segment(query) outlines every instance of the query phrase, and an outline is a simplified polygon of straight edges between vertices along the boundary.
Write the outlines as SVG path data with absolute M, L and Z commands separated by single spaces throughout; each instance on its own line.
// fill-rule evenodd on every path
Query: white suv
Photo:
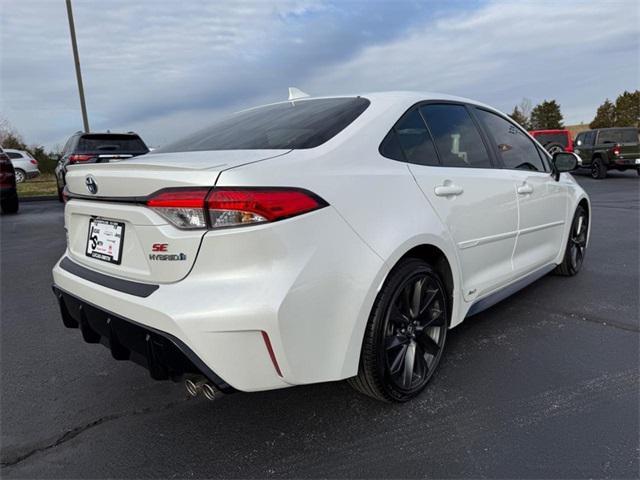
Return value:
M 67 176 L 65 220 L 69 247 L 52 272 L 65 326 L 80 328 L 85 341 L 106 344 L 116 359 L 131 359 L 148 368 L 155 379 L 186 378 L 189 392 L 213 398 L 220 392 L 265 390 L 348 378 L 359 391 L 386 401 L 406 401 L 424 389 L 443 353 L 447 330 L 553 270 L 569 277 L 580 270 L 589 236 L 590 201 L 568 172 L 576 167 L 576 155 L 562 152 L 552 158 L 529 134 L 497 110 L 470 100 L 445 95 L 396 92 L 360 96 L 299 99 L 246 110 L 223 119 L 207 129 L 147 155 L 117 163 L 70 166 Z

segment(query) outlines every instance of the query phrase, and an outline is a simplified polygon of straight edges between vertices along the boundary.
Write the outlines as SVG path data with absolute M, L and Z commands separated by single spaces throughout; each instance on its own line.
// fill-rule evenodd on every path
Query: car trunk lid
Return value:
M 167 283 L 181 280 L 188 274 L 196 258 L 204 230 L 181 230 L 170 224 L 160 215 L 145 205 L 146 199 L 153 193 L 166 188 L 199 186 L 213 187 L 221 171 L 248 163 L 264 160 L 286 154 L 289 150 L 249 150 L 233 151 L 195 152 L 147 155 L 115 163 L 70 166 L 67 176 L 67 188 L 70 199 L 65 208 L 65 225 L 67 230 L 69 255 L 77 263 L 96 271 L 122 278 L 152 283 Z M 88 186 L 88 182 L 96 186 L 95 194 Z

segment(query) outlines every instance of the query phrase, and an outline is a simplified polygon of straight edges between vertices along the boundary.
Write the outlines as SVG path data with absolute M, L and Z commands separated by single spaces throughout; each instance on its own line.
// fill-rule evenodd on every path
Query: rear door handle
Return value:
M 529 194 L 533 193 L 534 189 L 531 185 L 525 182 L 525 183 L 517 188 L 517 193 L 522 195 Z
M 451 196 L 455 196 L 459 195 L 463 193 L 463 188 L 454 184 L 447 184 L 446 181 L 444 185 L 436 186 L 434 191 L 436 196 L 442 196 L 446 197 Z

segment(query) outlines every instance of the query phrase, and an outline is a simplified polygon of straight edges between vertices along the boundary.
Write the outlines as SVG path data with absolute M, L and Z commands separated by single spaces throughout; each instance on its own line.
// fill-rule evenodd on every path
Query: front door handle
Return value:
M 436 186 L 434 191 L 436 196 L 444 196 L 444 197 L 461 195 L 464 191 L 462 187 L 449 183 L 445 182 L 445 184 L 443 185 Z
M 517 188 L 517 193 L 522 195 L 529 194 L 533 193 L 534 189 L 531 185 L 525 182 L 525 183 Z

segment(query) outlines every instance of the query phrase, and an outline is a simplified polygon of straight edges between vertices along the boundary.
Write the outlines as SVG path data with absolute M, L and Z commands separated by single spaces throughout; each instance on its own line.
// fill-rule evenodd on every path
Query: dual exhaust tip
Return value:
M 212 384 L 207 380 L 203 378 L 189 378 L 185 380 L 185 387 L 187 391 L 190 396 L 195 397 L 202 393 L 206 399 L 213 401 L 222 397 L 224 394 L 219 390 Z

